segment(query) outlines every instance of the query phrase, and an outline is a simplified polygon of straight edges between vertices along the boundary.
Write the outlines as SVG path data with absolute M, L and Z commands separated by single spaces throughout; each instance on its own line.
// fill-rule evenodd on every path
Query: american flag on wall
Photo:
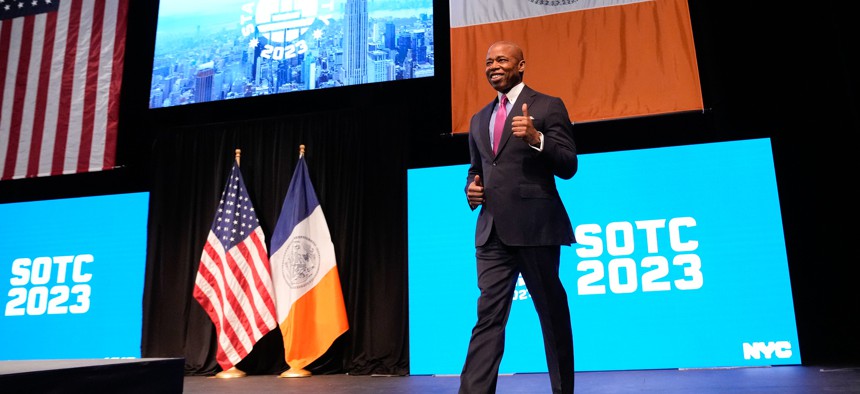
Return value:
M 0 149 L 0 180 L 46 176 L 113 169 L 115 162 L 119 101 L 125 43 L 128 0 L 0 0 Z

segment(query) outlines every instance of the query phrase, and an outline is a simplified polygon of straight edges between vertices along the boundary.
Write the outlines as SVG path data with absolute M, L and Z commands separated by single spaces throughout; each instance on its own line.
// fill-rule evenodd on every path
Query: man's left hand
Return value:
M 534 128 L 533 119 L 529 116 L 527 104 L 523 103 L 522 108 L 523 116 L 514 116 L 512 120 L 512 130 L 515 137 L 522 139 L 530 145 L 538 145 L 540 142 L 539 132 Z

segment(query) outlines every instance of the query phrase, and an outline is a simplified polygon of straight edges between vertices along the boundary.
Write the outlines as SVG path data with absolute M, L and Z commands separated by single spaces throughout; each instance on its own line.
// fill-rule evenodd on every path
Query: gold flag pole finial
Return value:
M 303 144 L 301 144 L 299 148 L 300 158 L 304 156 L 305 150 L 305 145 Z
M 241 149 L 235 149 L 235 159 L 237 163 L 237 165 L 240 165 L 240 163 Z

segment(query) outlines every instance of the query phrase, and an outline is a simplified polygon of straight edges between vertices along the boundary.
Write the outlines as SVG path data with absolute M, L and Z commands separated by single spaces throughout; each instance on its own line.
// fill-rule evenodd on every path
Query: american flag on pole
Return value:
M 0 139 L 0 180 L 96 171 L 113 168 L 115 163 L 120 87 L 122 78 L 128 0 L 0 0 Z
M 210 317 L 216 327 L 218 348 L 216 359 L 225 372 L 247 356 L 260 338 L 277 326 L 272 282 L 265 238 L 243 180 L 238 163 L 234 160 L 229 179 L 221 196 L 216 214 L 200 259 L 193 295 Z

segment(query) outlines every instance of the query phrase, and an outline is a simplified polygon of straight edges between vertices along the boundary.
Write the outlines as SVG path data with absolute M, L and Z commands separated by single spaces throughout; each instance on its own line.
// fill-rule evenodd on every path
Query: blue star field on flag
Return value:
M 259 222 L 247 191 L 238 165 L 234 162 L 229 179 L 222 194 L 212 227 L 212 231 L 218 238 L 226 250 L 232 249 L 235 245 L 239 243 L 259 226 Z
M 12 19 L 18 17 L 37 14 L 46 12 L 55 11 L 59 8 L 60 0 L 0 0 L 0 20 Z

